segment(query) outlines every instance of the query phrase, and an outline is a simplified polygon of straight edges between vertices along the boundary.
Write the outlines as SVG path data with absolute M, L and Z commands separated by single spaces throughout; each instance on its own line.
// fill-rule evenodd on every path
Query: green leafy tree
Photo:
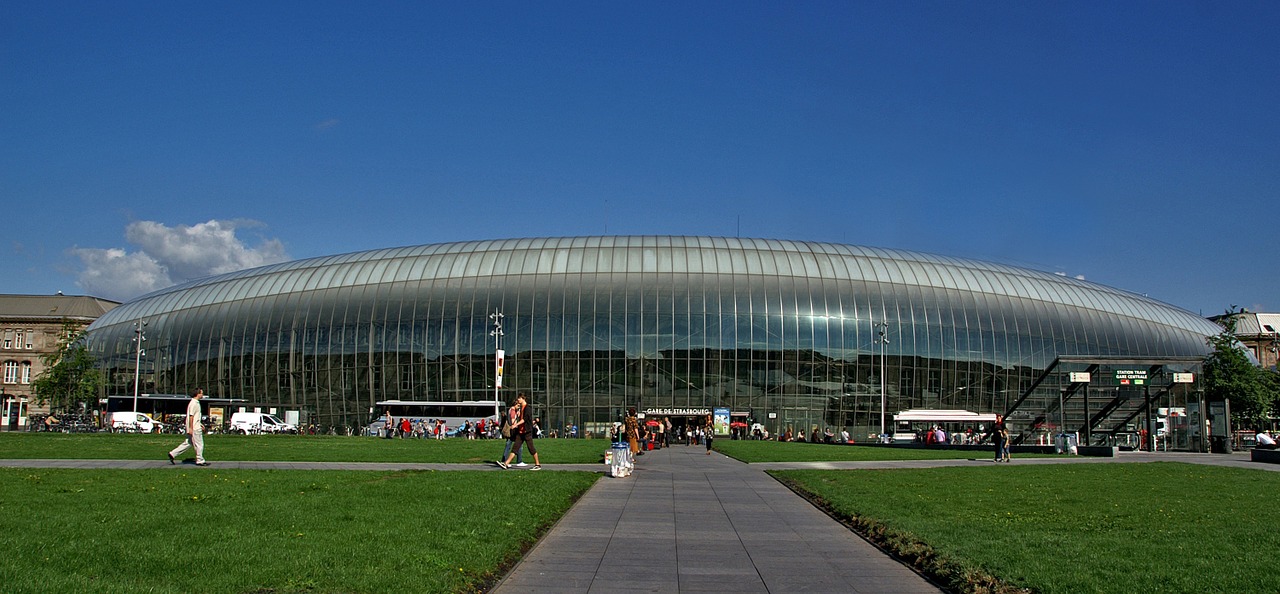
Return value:
M 1276 385 L 1271 373 L 1257 366 L 1250 360 L 1236 334 L 1236 315 L 1240 313 L 1233 305 L 1219 321 L 1223 328 L 1222 332 L 1207 339 L 1208 346 L 1214 349 L 1204 362 L 1203 372 L 1206 398 L 1211 401 L 1229 400 L 1234 424 L 1238 427 L 1260 427 L 1268 419 L 1275 396 L 1274 389 Z
M 1277 412 L 1280 411 L 1280 373 L 1275 369 L 1264 369 L 1259 371 L 1262 377 L 1264 388 L 1269 395 L 1269 408 L 1267 414 L 1267 419 L 1273 419 Z M 1274 428 L 1268 425 L 1266 428 Z M 1264 427 L 1260 425 L 1259 428 Z
M 103 383 L 103 376 L 94 359 L 89 353 L 83 339 L 83 328 L 72 322 L 64 320 L 57 349 L 40 357 L 46 369 L 33 381 L 32 386 L 37 402 L 41 405 L 48 403 L 54 409 L 73 407 L 81 403 L 92 403 L 96 401 Z

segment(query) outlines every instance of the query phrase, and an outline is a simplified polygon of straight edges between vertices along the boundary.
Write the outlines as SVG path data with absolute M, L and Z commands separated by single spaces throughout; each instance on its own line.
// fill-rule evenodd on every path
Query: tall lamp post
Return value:
M 492 321 L 493 325 L 493 329 L 489 334 L 494 337 L 495 343 L 495 385 L 494 390 L 495 412 L 495 419 L 500 420 L 501 418 L 499 391 L 501 387 L 505 353 L 500 347 L 500 342 L 503 335 L 502 322 L 504 316 L 500 311 L 497 310 L 488 316 Z
M 886 374 L 885 352 L 889 341 L 887 335 L 888 322 L 881 322 L 874 324 L 878 329 L 878 335 L 875 342 L 880 348 L 880 434 L 882 441 L 886 435 L 886 426 L 885 428 L 887 402 L 885 373 Z
M 140 380 L 140 360 L 144 352 L 143 347 L 143 343 L 146 339 L 144 331 L 147 324 L 146 321 L 139 319 L 135 324 L 135 336 L 133 340 L 135 344 L 135 382 L 133 394 L 133 404 L 132 411 L 136 413 L 138 410 L 137 404 L 139 392 Z

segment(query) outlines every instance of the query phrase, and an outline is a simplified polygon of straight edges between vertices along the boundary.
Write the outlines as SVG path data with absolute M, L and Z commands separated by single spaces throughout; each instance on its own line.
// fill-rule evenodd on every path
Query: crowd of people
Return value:
M 524 467 L 523 450 L 533 457 L 532 470 L 541 470 L 541 464 L 534 440 L 542 435 L 542 429 L 526 394 L 521 392 L 497 423 L 487 419 L 469 420 L 452 432 L 442 419 L 420 419 L 402 418 L 397 422 L 388 410 L 384 413 L 382 433 L 386 437 L 442 439 L 451 434 L 470 439 L 503 439 L 505 443 L 502 457 L 495 462 L 500 468 Z M 612 443 L 626 443 L 632 455 L 636 456 L 683 441 L 686 446 L 705 445 L 707 454 L 711 455 L 715 432 L 713 416 L 674 426 L 669 418 L 640 420 L 633 406 L 622 421 L 614 423 L 611 435 Z M 950 434 L 939 424 L 917 432 L 917 442 L 929 445 L 966 445 L 986 442 L 993 445 L 995 462 L 1010 462 L 1011 435 L 1002 416 L 997 414 L 995 422 L 982 433 L 971 428 Z M 202 419 L 202 390 L 197 389 L 188 404 L 184 441 L 166 455 L 170 463 L 177 464 L 177 459 L 188 450 L 194 450 L 196 465 L 205 466 Z M 795 432 L 790 426 L 777 437 L 778 441 L 790 441 L 820 443 L 853 443 L 847 430 L 836 433 L 829 427 L 821 432 L 815 424 L 806 439 L 805 431 Z M 1278 445 L 1271 433 L 1265 429 L 1256 431 L 1255 446 L 1259 449 L 1275 449 Z M 759 426 L 750 434 L 752 439 L 768 439 L 768 432 Z M 566 435 L 577 435 L 576 426 L 567 427 Z M 747 433 L 734 431 L 733 439 L 746 438 Z M 51 425 L 58 422 L 51 417 L 45 422 Z
M 803 429 L 797 430 L 789 426 L 776 436 L 778 441 L 787 442 L 838 444 L 851 444 L 856 443 L 847 430 L 842 430 L 837 434 L 831 427 L 827 427 L 821 431 L 815 424 L 807 434 Z M 768 431 L 763 431 L 763 436 L 754 438 L 769 439 Z
M 403 417 L 397 420 L 388 411 L 384 415 L 381 425 L 371 427 L 370 432 L 384 438 L 421 439 L 435 439 L 440 440 L 450 437 L 469 439 L 496 439 L 500 437 L 500 426 L 488 419 L 465 420 L 462 425 L 450 427 L 444 419 Z M 540 426 L 540 420 L 535 418 L 531 427 L 537 437 L 544 437 L 543 431 Z

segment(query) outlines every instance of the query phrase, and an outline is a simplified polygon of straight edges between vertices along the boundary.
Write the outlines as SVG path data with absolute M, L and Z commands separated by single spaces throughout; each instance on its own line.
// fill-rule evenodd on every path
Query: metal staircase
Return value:
M 1168 402 L 1173 394 L 1173 372 L 1199 368 L 1202 359 L 1187 357 L 1150 358 L 1062 356 L 1057 358 L 1018 398 L 1004 413 L 1014 434 L 1014 445 L 1028 444 L 1048 433 L 1078 433 L 1081 444 L 1102 445 L 1138 445 L 1138 432 L 1145 426 L 1148 414 L 1154 415 L 1156 407 Z M 1137 375 L 1145 378 L 1122 385 L 1116 378 L 1117 369 L 1138 370 Z M 1075 378 L 1089 377 L 1089 382 L 1071 381 Z

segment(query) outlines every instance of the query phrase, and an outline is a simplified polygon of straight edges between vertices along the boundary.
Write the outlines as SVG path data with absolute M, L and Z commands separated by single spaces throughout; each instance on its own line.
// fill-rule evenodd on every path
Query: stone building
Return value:
M 1245 310 L 1231 315 L 1236 320 L 1236 336 L 1240 341 L 1256 358 L 1261 366 L 1268 369 L 1276 369 L 1280 347 L 1280 313 L 1258 313 Z M 1209 318 L 1221 324 L 1225 315 Z
M 84 328 L 105 313 L 116 307 L 119 303 L 91 296 L 68 296 L 60 292 L 54 295 L 24 295 L 0 294 L 0 396 L 4 413 L 2 427 L 24 429 L 29 415 L 47 413 L 47 406 L 38 406 L 32 393 L 32 383 L 44 370 L 42 355 L 52 352 L 57 348 L 64 323 L 70 322 L 77 328 Z

